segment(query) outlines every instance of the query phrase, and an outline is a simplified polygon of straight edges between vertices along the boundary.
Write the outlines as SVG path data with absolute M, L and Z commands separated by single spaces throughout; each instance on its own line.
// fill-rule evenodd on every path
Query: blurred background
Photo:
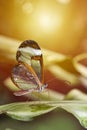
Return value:
M 41 47 L 42 48 L 48 49 L 54 51 L 58 53 L 64 54 L 68 56 L 75 56 L 81 53 L 87 52 L 87 0 L 7 0 L 9 1 L 4 0 L 0 0 L 0 35 L 7 36 L 14 39 L 22 41 L 27 39 L 31 39 L 37 41 Z M 61 129 L 62 130 L 85 130 L 80 125 L 78 121 L 70 114 L 66 112 L 62 111 L 58 112 L 55 111 L 43 116 L 39 117 L 33 121 L 24 123 L 25 122 L 16 121 L 9 118 L 5 116 L 0 116 L 0 130 L 20 130 L 21 126 L 25 124 L 27 130 L 29 129 L 29 127 L 33 130 L 34 130 L 37 126 L 38 130 L 50 130 L 55 128 L 55 130 Z M 14 62 L 9 62 L 8 60 L 8 63 L 2 62 L 0 64 L 0 89 L 1 93 L 0 97 L 1 99 L 0 104 L 3 104 L 16 101 L 21 101 L 25 99 L 15 97 L 3 84 L 4 79 L 11 75 L 11 70 L 14 64 Z M 50 83 L 49 87 L 58 91 L 65 94 L 70 90 L 71 90 L 70 85 L 71 84 L 67 84 L 59 79 L 56 79 Z M 53 75 L 47 70 L 45 70 L 45 79 L 46 81 L 55 77 Z M 87 92 L 87 88 L 83 88 L 82 84 L 80 84 L 76 86 L 85 92 Z M 57 89 L 56 87 L 59 83 L 59 87 Z M 2 43 L 1 42 L 0 45 L 0 49 L 2 45 Z M 52 122 L 52 129 L 50 126 Z M 15 124 L 17 124 L 17 128 L 16 126 Z
M 40 46 L 59 52 L 66 54 L 75 54 L 79 53 L 83 51 L 87 51 L 87 46 L 86 48 L 87 40 L 87 1 L 85 0 L 11 0 L 13 1 L 9 0 L 8 1 L 4 0 L 0 0 L 0 33 L 11 37 L 23 40 L 28 39 L 33 39 L 39 42 Z

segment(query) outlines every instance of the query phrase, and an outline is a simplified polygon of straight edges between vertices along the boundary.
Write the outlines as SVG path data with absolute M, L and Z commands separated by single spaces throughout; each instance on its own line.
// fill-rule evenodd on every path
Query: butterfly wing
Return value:
M 28 69 L 24 64 L 19 64 L 15 66 L 12 71 L 12 80 L 15 84 L 17 86 L 22 90 L 26 90 L 37 89 L 38 87 L 38 82 L 37 78 L 33 73 L 31 69 L 32 68 Z
M 29 40 L 24 41 L 20 46 L 19 46 L 16 57 L 17 61 L 20 62 L 26 63 L 27 65 L 32 67 L 40 81 L 43 82 L 43 60 L 41 50 L 37 43 L 35 41 Z

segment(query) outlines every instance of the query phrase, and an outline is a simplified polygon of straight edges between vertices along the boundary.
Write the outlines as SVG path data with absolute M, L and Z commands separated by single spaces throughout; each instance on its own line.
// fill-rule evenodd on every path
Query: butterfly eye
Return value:
M 47 88 L 48 84 L 45 83 L 44 86 L 44 88 Z

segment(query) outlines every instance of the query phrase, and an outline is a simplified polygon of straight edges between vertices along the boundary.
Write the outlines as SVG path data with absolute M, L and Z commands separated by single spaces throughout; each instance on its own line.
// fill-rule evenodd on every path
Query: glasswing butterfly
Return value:
M 16 86 L 20 88 L 20 90 L 14 93 L 14 95 L 19 96 L 24 95 L 33 91 L 35 91 L 39 92 L 44 90 L 47 86 L 47 84 L 44 84 L 43 75 L 43 59 L 41 50 L 39 46 L 35 41 L 31 40 L 27 40 L 25 41 L 20 45 L 16 54 L 16 59 L 18 62 L 18 64 L 14 66 L 14 69 L 13 67 L 11 78 L 13 82 Z

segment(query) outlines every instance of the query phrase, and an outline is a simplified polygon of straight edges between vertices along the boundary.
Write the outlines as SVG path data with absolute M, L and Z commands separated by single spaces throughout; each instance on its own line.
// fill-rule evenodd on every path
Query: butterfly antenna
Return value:
M 58 77 L 57 77 L 50 79 L 46 82 L 49 83 L 55 80 L 56 79 L 58 79 Z

